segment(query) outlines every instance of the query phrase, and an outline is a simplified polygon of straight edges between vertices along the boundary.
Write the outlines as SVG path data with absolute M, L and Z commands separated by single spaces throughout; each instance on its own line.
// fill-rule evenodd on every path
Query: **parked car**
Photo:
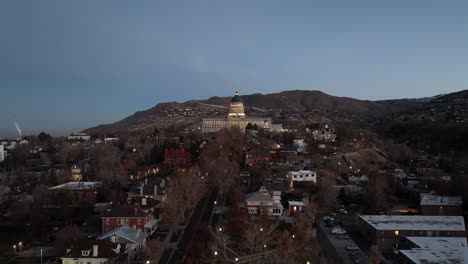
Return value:
M 348 211 L 347 210 L 343 208 L 340 208 L 336 210 L 337 212 L 342 214 L 347 215 L 348 213 Z
M 336 228 L 333 228 L 331 232 L 332 234 L 341 235 L 346 234 L 346 231 L 343 229 L 339 227 L 334 227 Z
M 359 247 L 355 246 L 348 245 L 344 248 L 348 251 L 358 251 L 360 250 Z

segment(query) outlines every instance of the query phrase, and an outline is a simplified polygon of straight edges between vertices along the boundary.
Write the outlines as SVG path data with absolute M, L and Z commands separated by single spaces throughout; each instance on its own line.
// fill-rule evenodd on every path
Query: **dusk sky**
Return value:
M 230 96 L 236 88 L 243 94 L 276 92 L 296 89 L 321 90 L 332 95 L 374 100 L 410 97 L 422 97 L 468 89 L 468 1 L 393 0 L 349 1 L 200 1 L 78 1 L 13 0 L 0 2 L 0 84 L 1 90 L 0 137 L 15 136 L 14 119 L 19 123 L 24 133 L 29 134 L 45 131 L 54 135 L 62 135 L 104 123 L 114 122 L 135 112 L 149 108 L 160 102 L 207 98 L 213 96 Z

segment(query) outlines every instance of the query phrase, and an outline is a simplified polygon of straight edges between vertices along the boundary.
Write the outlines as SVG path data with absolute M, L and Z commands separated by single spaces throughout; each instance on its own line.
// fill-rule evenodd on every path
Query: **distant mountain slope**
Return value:
M 320 91 L 306 90 L 295 90 L 269 94 L 260 94 L 242 95 L 242 97 L 247 113 L 258 115 L 278 114 L 278 112 L 313 112 L 320 115 L 322 114 L 339 112 L 352 117 L 356 115 L 362 117 L 375 117 L 394 112 L 402 111 L 421 106 L 421 103 L 416 100 L 406 99 L 398 100 L 376 101 L 359 100 L 346 97 L 338 97 L 329 95 Z M 108 124 L 86 129 L 84 132 L 91 134 L 111 133 L 126 129 L 131 130 L 140 130 L 149 129 L 153 127 L 166 127 L 170 125 L 174 125 L 189 126 L 201 121 L 201 118 L 209 116 L 224 116 L 230 101 L 230 97 L 212 97 L 206 100 L 193 100 L 182 103 L 171 102 L 167 103 L 161 103 L 147 110 L 137 112 L 126 118 L 112 124 Z M 328 116 L 328 118 L 333 118 L 333 116 Z
M 460 151 L 465 152 L 468 145 L 468 139 L 466 136 L 468 133 L 468 90 L 464 90 L 458 92 L 430 97 L 421 107 L 410 109 L 382 117 L 377 123 L 377 131 L 384 136 L 389 137 L 401 142 L 405 142 L 415 148 L 428 150 L 434 153 L 443 152 Z

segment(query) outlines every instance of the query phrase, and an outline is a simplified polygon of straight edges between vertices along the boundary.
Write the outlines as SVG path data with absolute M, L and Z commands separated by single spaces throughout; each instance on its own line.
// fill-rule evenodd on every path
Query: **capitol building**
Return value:
M 236 91 L 234 97 L 232 97 L 230 104 L 228 116 L 223 118 L 203 118 L 202 123 L 202 132 L 206 133 L 215 132 L 225 128 L 229 128 L 233 126 L 236 126 L 240 128 L 243 133 L 246 127 L 250 124 L 254 126 L 268 130 L 281 130 L 281 125 L 275 124 L 274 126 L 272 123 L 271 118 L 255 117 L 246 117 L 243 104 L 242 99 L 239 95 L 238 91 Z

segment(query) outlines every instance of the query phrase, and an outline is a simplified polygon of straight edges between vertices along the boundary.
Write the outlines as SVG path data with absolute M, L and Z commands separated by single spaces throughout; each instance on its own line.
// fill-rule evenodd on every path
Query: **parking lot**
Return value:
M 317 228 L 319 242 L 322 248 L 329 259 L 335 263 L 351 264 L 366 263 L 367 256 L 363 253 L 354 241 L 350 238 L 345 230 L 340 227 L 337 220 L 333 216 L 329 216 L 324 218 L 322 217 L 318 223 Z

